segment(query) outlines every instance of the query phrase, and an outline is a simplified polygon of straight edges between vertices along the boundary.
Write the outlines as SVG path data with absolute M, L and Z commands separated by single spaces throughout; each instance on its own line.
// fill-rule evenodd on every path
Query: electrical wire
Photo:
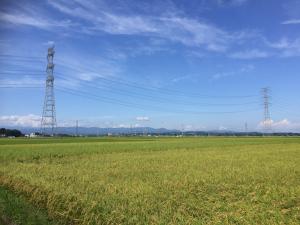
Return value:
M 108 88 L 113 90 L 114 91 L 109 94 L 119 94 L 129 96 L 146 100 L 151 101 L 158 103 L 163 103 L 174 104 L 178 105 L 178 104 L 186 106 L 211 106 L 215 107 L 224 106 L 240 106 L 258 104 L 260 103 L 256 101 L 239 103 L 212 103 L 194 102 L 187 100 L 183 100 L 185 101 L 180 103 L 179 98 L 175 98 L 178 100 L 174 102 L 174 97 L 173 95 L 171 99 L 160 97 L 162 96 L 155 96 L 138 92 L 138 93 L 131 90 L 114 89 L 111 85 L 107 85 L 102 83 L 100 87 Z M 82 86 L 95 89 L 102 90 L 103 92 L 103 88 L 100 88 L 99 85 L 94 85 L 96 84 L 87 81 L 75 79 L 68 79 L 64 77 L 59 73 L 55 73 L 57 74 L 55 76 L 62 80 L 69 82 L 73 80 L 78 81 L 80 81 L 81 85 Z M 28 73 L 28 75 L 34 75 L 38 76 L 43 72 L 31 72 L 33 73 Z M 19 72 L 19 70 L 15 70 L 13 71 L 9 71 L 12 72 Z M 12 75 L 18 75 L 16 73 Z
M 179 90 L 175 90 L 167 88 L 161 88 L 150 86 L 144 87 L 142 84 L 134 82 L 129 82 L 118 78 L 118 80 L 106 77 L 100 76 L 97 78 L 112 84 L 116 84 L 125 86 L 145 91 L 156 92 L 158 92 L 174 96 L 174 94 L 180 95 L 184 97 L 188 97 L 209 98 L 233 98 L 231 99 L 238 98 L 250 98 L 259 96 L 257 95 L 247 95 L 239 96 L 233 95 L 235 96 L 230 96 L 220 95 L 222 96 L 214 95 L 205 95 L 197 93 L 193 93 L 183 92 Z M 69 68 L 70 70 L 80 72 L 85 71 L 90 72 L 95 74 L 99 74 L 99 72 L 91 69 L 89 68 L 84 68 L 79 65 L 73 65 L 68 62 L 63 63 L 65 64 L 60 63 L 56 63 L 56 64 L 66 68 Z M 42 58 L 34 57 L 16 56 L 10 55 L 0 54 L 0 56 L 7 57 L 15 57 L 17 61 L 19 57 L 21 59 L 26 59 L 26 58 L 34 60 L 35 59 L 40 59 Z M 80 68 L 82 69 L 77 69 Z
M 131 96 L 137 98 L 141 98 L 156 102 L 164 103 L 177 104 L 188 106 L 196 106 L 194 105 L 201 106 L 240 106 L 258 104 L 258 101 L 254 102 L 236 103 L 211 103 L 195 102 L 187 101 L 181 102 L 177 100 L 175 103 L 173 99 L 168 99 L 160 97 L 162 96 L 157 97 L 157 96 L 146 95 L 142 93 L 138 93 L 126 90 L 115 89 L 114 88 L 113 93 L 117 92 L 123 95 Z M 104 90 L 98 86 L 86 81 L 82 81 L 81 83 L 82 86 L 96 89 L 100 90 Z M 59 75 L 55 75 L 59 78 L 66 81 L 70 81 L 69 80 Z M 103 87 L 109 88 L 111 87 L 103 85 L 105 86 Z M 83 86 L 82 83 L 83 83 L 85 84 Z

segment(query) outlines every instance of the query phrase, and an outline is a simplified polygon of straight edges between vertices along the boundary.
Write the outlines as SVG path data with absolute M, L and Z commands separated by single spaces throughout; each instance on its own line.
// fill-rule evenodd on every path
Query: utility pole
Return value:
M 54 77 L 53 72 L 54 68 L 53 59 L 55 51 L 54 50 L 54 46 L 48 48 L 47 61 L 47 66 L 46 71 L 47 75 L 46 80 L 46 85 L 44 102 L 42 118 L 41 123 L 41 133 L 45 135 L 50 128 L 50 135 L 54 137 L 56 125 L 56 112 L 55 107 L 54 86 Z
M 246 121 L 245 123 L 245 133 L 247 137 L 248 135 L 248 125 Z
M 270 93 L 269 95 L 270 89 L 266 87 L 264 88 L 262 88 L 263 103 L 264 107 L 264 119 L 263 123 L 264 127 L 264 132 L 267 133 L 271 131 L 272 129 L 272 122 L 270 114 L 270 109 L 269 111 L 270 105 Z
M 132 124 L 130 124 L 129 136 L 132 136 L 133 134 L 133 130 L 132 132 L 133 128 L 132 130 Z
M 76 120 L 76 135 L 78 138 L 78 120 Z

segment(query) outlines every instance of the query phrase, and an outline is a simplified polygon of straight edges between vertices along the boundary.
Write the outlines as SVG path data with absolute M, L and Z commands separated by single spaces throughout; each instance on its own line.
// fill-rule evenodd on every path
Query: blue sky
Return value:
M 189 130 L 243 130 L 246 121 L 250 130 L 262 130 L 263 110 L 261 88 L 267 87 L 271 88 L 272 103 L 271 110 L 272 126 L 274 131 L 300 131 L 299 94 L 300 72 L 300 0 L 290 0 L 285 1 L 273 0 L 248 0 L 132 1 L 77 0 L 29 1 L 1 1 L 0 20 L 0 126 L 33 126 L 38 127 L 43 106 L 47 47 L 55 43 L 55 91 L 58 126 L 73 126 L 78 119 L 81 126 L 115 127 L 142 126 L 162 127 Z

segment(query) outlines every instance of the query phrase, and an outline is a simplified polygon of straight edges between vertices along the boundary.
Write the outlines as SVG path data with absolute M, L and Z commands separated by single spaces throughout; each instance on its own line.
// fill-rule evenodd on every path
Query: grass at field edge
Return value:
M 47 225 L 51 225 L 58 224 L 58 222 L 53 220 L 49 219 L 45 210 L 38 209 L 31 204 L 23 197 L 0 185 L 0 225 L 42 225 L 40 224 Z

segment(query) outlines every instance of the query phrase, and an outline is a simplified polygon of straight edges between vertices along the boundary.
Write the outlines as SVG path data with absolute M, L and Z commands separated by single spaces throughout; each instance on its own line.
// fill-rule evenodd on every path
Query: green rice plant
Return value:
M 43 210 L 41 210 L 28 203 L 22 196 L 19 196 L 4 187 L 0 187 L 0 224 L 12 224 L 35 225 L 57 225 L 58 221 L 49 220 L 47 213 Z

